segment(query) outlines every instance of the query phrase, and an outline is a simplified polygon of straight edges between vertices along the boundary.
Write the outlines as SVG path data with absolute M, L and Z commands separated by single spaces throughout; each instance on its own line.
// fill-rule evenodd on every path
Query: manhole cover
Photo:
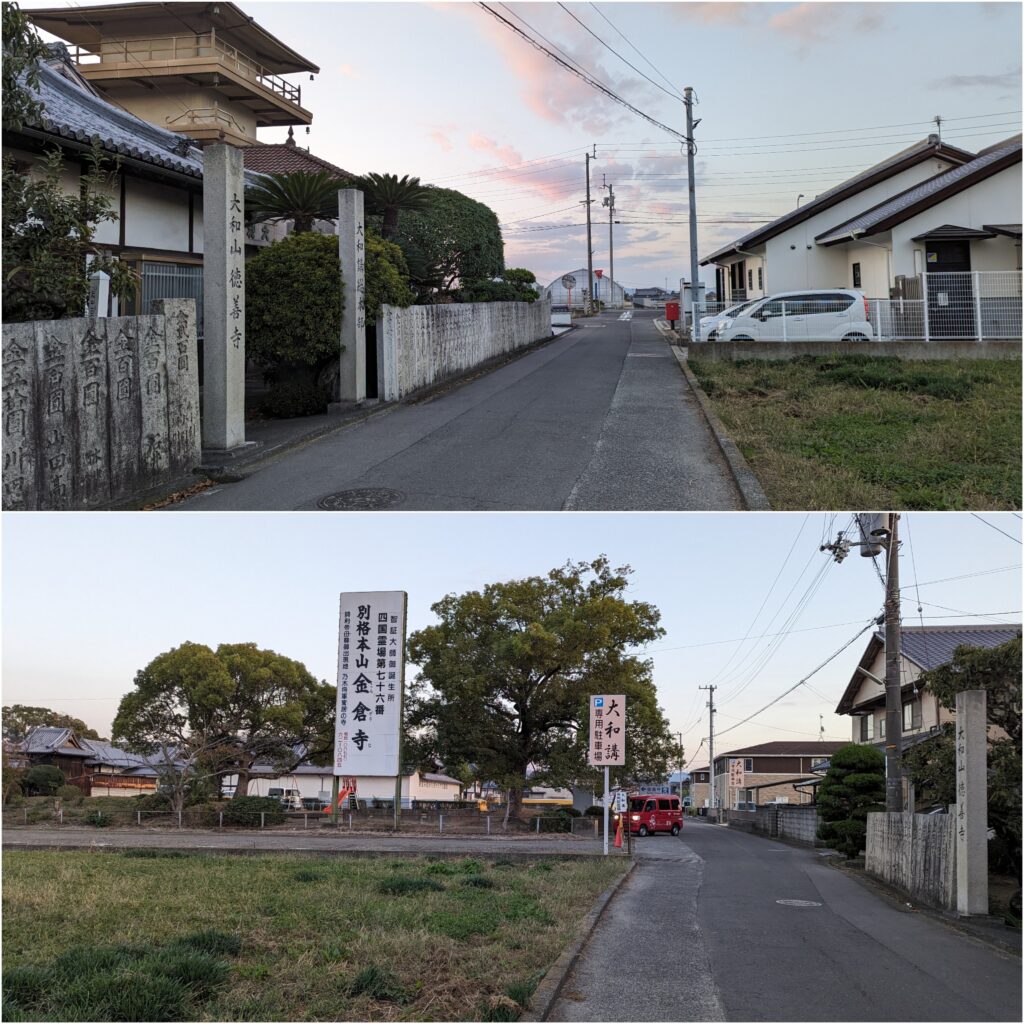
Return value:
M 330 511 L 380 510 L 389 508 L 403 499 L 404 493 L 386 488 L 363 488 L 348 490 L 327 495 L 320 499 L 317 504 L 320 509 Z
M 819 902 L 793 899 L 781 899 L 776 901 L 780 905 L 799 907 L 819 907 L 823 905 Z

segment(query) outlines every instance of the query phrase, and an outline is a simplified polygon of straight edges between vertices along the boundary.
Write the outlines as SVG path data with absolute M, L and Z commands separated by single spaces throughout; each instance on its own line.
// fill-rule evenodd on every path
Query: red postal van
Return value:
M 683 825 L 683 816 L 679 796 L 670 796 L 639 794 L 631 794 L 628 799 L 629 807 L 628 816 L 630 833 L 643 837 L 661 832 L 667 832 L 674 836 L 678 835 Z

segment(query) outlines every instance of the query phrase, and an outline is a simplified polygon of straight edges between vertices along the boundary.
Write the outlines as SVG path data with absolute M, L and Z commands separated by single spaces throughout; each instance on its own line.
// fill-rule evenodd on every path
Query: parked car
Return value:
M 303 811 L 303 806 L 300 791 L 296 789 L 286 789 L 273 787 L 268 789 L 268 797 L 278 799 L 284 809 L 288 810 Z
M 873 338 L 867 301 L 862 292 L 843 289 L 777 293 L 758 300 L 722 322 L 718 330 L 717 341 L 812 341 L 821 340 L 868 341 Z
M 703 317 L 700 321 L 700 341 L 712 341 L 717 340 L 717 335 L 722 323 L 726 320 L 730 320 L 740 315 L 742 311 L 756 304 L 760 299 L 753 299 L 733 304 L 715 315 Z
M 628 819 L 630 833 L 642 837 L 659 832 L 668 832 L 674 836 L 678 835 L 683 825 L 683 817 L 679 796 L 651 796 L 640 794 L 628 797 L 629 804 Z M 617 826 L 620 815 L 616 813 L 615 820 Z

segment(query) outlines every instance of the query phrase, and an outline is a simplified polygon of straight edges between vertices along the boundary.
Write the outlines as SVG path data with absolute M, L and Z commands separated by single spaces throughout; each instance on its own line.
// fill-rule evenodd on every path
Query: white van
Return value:
M 843 289 L 824 289 L 795 292 L 774 293 L 741 310 L 738 315 L 721 322 L 716 341 L 873 341 L 873 331 L 869 321 L 867 300 L 862 292 Z

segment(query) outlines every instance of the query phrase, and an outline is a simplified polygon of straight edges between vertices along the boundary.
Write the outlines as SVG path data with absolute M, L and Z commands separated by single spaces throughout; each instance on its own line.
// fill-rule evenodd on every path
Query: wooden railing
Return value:
M 126 40 L 102 40 L 97 50 L 75 46 L 70 53 L 76 64 L 82 67 L 95 67 L 101 64 L 128 64 L 143 68 L 156 63 L 181 63 L 214 57 L 218 63 L 244 77 L 261 85 L 289 103 L 301 106 L 301 88 L 268 71 L 256 61 L 219 39 L 212 33 L 201 33 Z

